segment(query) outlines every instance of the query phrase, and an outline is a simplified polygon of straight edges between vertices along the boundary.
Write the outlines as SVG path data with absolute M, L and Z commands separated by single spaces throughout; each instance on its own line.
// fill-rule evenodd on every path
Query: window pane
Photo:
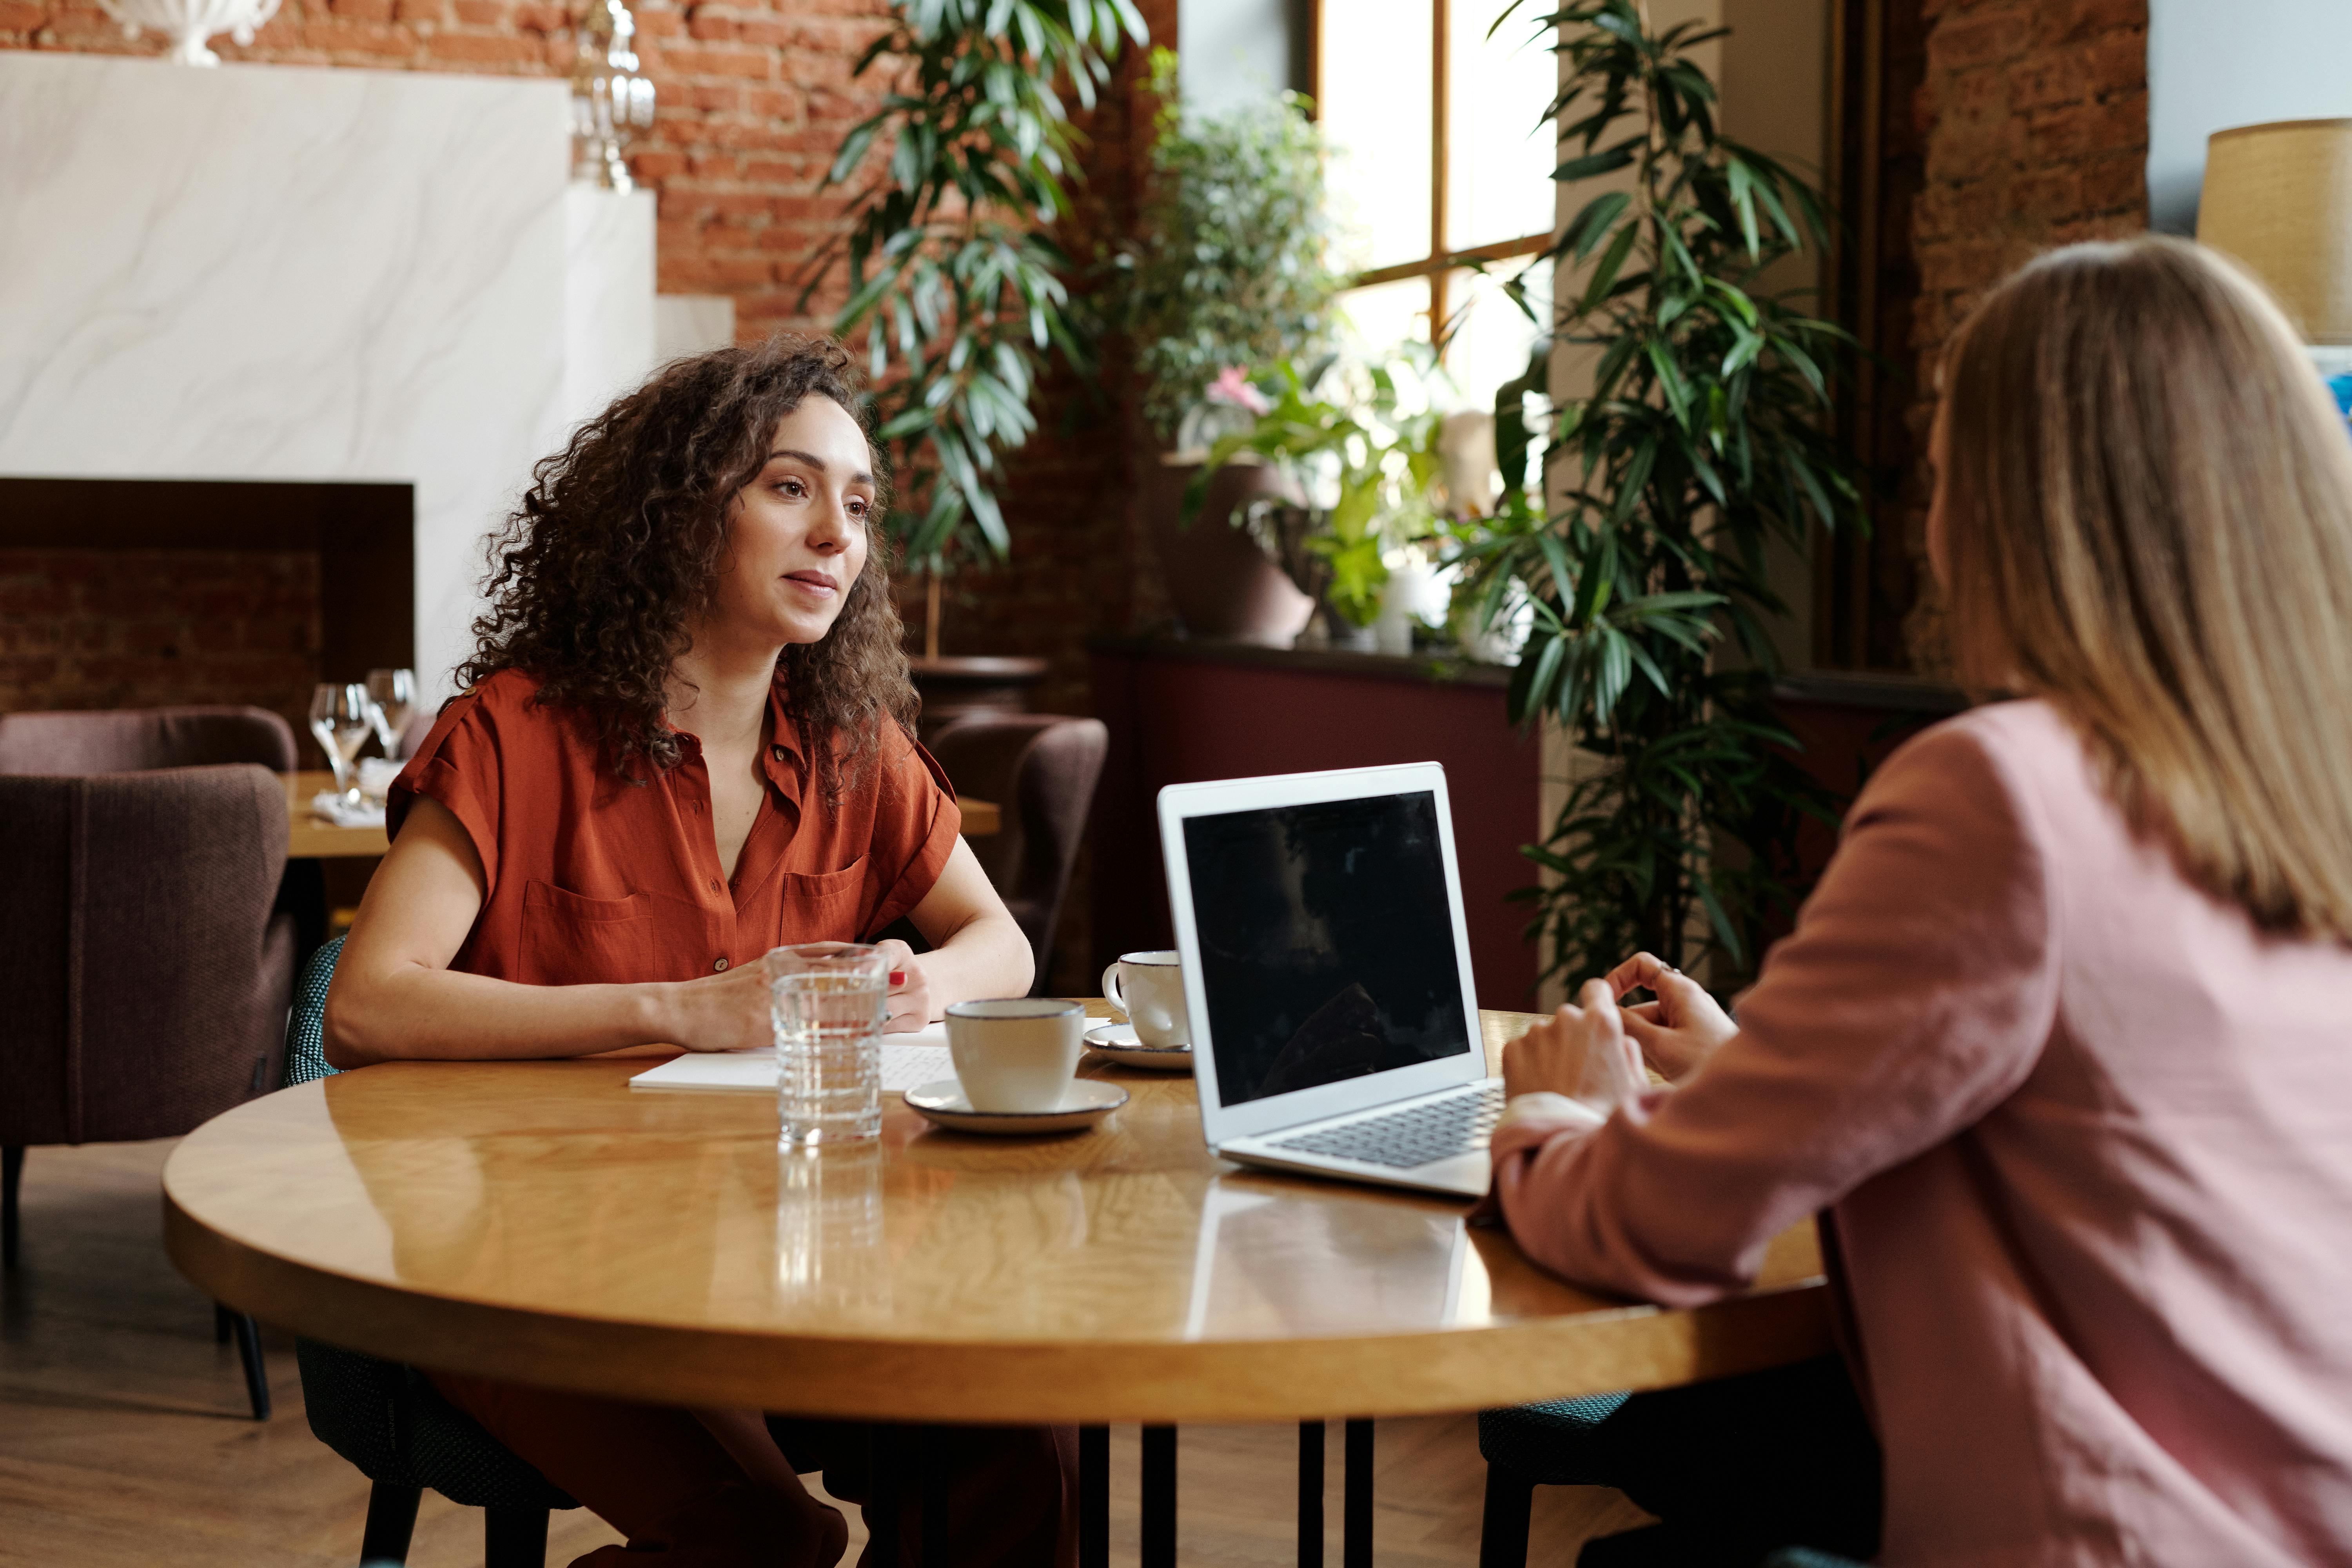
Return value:
M 1544 8 L 1521 8 L 1489 38 L 1486 35 L 1503 8 L 1502 0 L 1453 0 L 1449 16 L 1449 141 L 1446 242 L 1451 252 L 1552 231 L 1554 208 L 1554 140 L 1539 119 L 1556 92 L 1557 58 L 1550 51 L 1554 29 L 1537 30 L 1529 20 Z
M 1430 284 L 1426 279 L 1413 278 L 1348 291 L 1340 296 L 1340 307 L 1345 318 L 1349 349 L 1362 358 L 1378 360 L 1406 341 L 1429 342 Z
M 1502 285 L 1518 275 L 1528 263 L 1525 258 L 1492 265 L 1486 275 L 1461 269 L 1450 274 L 1448 310 L 1459 323 L 1448 345 L 1444 367 L 1460 395 L 1458 406 L 1491 411 L 1498 386 L 1523 374 L 1551 311 L 1550 285 L 1553 269 L 1549 264 L 1528 268 L 1523 279 L 1534 321 L 1504 293 Z
M 1321 121 L 1339 152 L 1329 183 L 1341 218 L 1355 226 L 1365 242 L 1357 264 L 1367 269 L 1422 259 L 1430 254 L 1433 171 L 1432 145 L 1433 70 L 1432 0 L 1349 0 L 1324 5 L 1321 33 Z

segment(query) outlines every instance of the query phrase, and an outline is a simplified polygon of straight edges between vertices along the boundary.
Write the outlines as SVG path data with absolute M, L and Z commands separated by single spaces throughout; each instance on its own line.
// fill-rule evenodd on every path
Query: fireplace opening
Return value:
M 27 478 L 0 478 L 0 710 L 140 708 L 184 703 L 250 703 L 282 714 L 293 728 L 307 768 L 327 765 L 306 727 L 310 689 L 319 680 L 361 680 L 370 668 L 414 665 L 413 487 L 396 483 Z

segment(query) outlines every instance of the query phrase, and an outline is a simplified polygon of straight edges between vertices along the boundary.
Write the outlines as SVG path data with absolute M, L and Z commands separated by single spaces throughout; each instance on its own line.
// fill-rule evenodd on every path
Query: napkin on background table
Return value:
M 331 790 L 318 793 L 310 804 L 312 814 L 339 826 L 349 827 L 384 826 L 386 820 L 385 809 L 382 801 L 362 801 L 356 805 L 351 804 L 340 794 Z

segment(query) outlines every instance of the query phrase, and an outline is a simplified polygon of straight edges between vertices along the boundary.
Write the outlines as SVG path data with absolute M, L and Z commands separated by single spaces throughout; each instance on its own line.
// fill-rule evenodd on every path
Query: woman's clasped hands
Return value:
M 1645 1061 L 1671 1081 L 1685 1078 L 1737 1031 L 1737 1026 L 1703 985 L 1648 952 L 1640 952 L 1581 988 L 1577 1004 L 1566 1005 L 1506 1048 L 1502 1063 L 1507 1096 L 1546 1091 L 1562 1094 L 1604 1118 L 1649 1086 Z M 1656 999 L 1625 1008 L 1618 1005 L 1621 996 L 1646 987 Z

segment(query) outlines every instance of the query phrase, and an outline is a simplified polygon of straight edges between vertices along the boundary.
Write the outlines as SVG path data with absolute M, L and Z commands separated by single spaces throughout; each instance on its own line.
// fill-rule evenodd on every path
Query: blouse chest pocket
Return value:
M 826 941 L 857 942 L 866 935 L 860 929 L 868 857 L 860 857 L 855 863 L 839 870 L 820 873 L 782 872 L 780 945 Z
M 593 899 L 535 879 L 527 883 L 523 906 L 520 981 L 541 985 L 628 983 L 670 978 L 662 972 L 656 931 L 658 915 L 653 897 L 640 893 L 618 899 Z

